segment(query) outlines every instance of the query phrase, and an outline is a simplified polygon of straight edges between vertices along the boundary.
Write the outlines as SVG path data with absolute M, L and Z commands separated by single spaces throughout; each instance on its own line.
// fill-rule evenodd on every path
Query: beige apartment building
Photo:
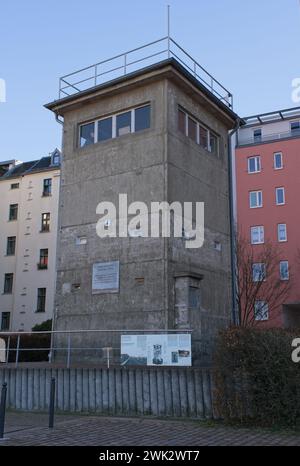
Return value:
M 33 326 L 52 318 L 54 303 L 57 224 L 60 178 L 60 152 L 57 148 L 53 153 L 38 160 L 23 163 L 15 160 L 0 163 L 0 294 L 0 331 L 30 331 Z

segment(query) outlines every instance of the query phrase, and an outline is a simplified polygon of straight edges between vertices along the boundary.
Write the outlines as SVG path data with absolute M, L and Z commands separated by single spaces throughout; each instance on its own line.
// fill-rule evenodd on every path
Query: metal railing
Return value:
M 276 133 L 266 134 L 259 137 L 254 137 L 246 139 L 242 139 L 238 138 L 237 145 L 237 146 L 252 145 L 259 144 L 265 142 L 270 142 L 288 138 L 294 138 L 300 137 L 300 130 L 292 130 L 294 131 L 289 131 L 280 133 Z
M 157 63 L 162 60 L 173 57 L 203 85 L 216 97 L 230 108 L 233 108 L 233 95 L 195 60 L 174 40 L 171 37 L 167 36 L 160 39 L 126 52 L 71 73 L 64 76 L 59 79 L 59 99 L 64 97 L 73 95 L 113 79 L 123 76 L 147 66 Z
M 175 329 L 127 330 L 121 329 L 119 330 L 76 330 L 58 331 L 0 332 L 0 340 L 4 339 L 6 344 L 5 349 L 0 349 L 0 362 L 7 365 L 12 363 L 16 367 L 22 362 L 45 362 L 58 364 L 64 367 L 70 368 L 75 353 L 77 353 L 74 363 L 89 363 L 89 361 L 94 364 L 96 359 L 100 365 L 104 364 L 109 368 L 111 364 L 118 365 L 122 365 L 121 360 L 121 352 L 120 335 L 126 335 L 139 334 L 143 335 L 150 334 L 191 334 L 193 330 Z M 34 342 L 34 337 L 41 336 L 50 336 L 43 347 L 27 347 L 22 345 L 25 336 L 29 336 L 33 337 L 30 343 Z M 28 361 L 20 356 L 29 352 L 34 353 L 37 355 Z M 36 356 L 41 352 L 46 356 L 42 360 Z M 95 339 L 98 342 L 104 344 L 95 345 Z M 96 334 L 96 337 L 91 338 L 91 334 Z M 84 338 L 87 344 L 83 347 Z

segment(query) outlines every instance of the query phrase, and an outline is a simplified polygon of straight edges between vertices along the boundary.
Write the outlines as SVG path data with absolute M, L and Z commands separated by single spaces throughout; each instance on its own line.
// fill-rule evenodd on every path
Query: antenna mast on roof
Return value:
M 167 29 L 168 45 L 168 58 L 170 58 L 170 5 L 168 5 L 167 8 Z

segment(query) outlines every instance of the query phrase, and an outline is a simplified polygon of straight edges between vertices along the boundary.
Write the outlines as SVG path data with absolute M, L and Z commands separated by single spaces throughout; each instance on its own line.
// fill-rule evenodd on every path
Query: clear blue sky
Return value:
M 166 4 L 171 4 L 171 35 L 234 94 L 235 109 L 241 116 L 295 106 L 291 99 L 291 80 L 300 76 L 300 9 L 299 0 L 114 0 L 107 1 L 101 0 L 4 0 L 0 7 L 0 78 L 5 79 L 7 88 L 7 103 L 0 103 L 0 160 L 15 158 L 22 160 L 30 160 L 46 155 L 61 143 L 61 129 L 50 112 L 42 105 L 57 98 L 58 77 L 80 68 L 156 39 L 166 35 Z

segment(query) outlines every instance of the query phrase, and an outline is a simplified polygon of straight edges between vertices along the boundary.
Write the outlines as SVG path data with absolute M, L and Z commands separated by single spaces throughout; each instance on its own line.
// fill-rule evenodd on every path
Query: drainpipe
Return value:
M 56 254 L 56 258 L 55 271 L 56 269 L 57 260 L 58 254 L 58 250 L 57 246 L 58 242 L 60 228 L 59 225 L 59 215 L 60 203 L 61 195 L 60 197 L 61 189 L 61 167 L 62 163 L 63 145 L 63 129 L 62 132 L 62 143 L 60 165 L 60 179 L 59 188 L 58 209 L 57 227 Z M 51 331 L 50 355 L 49 362 L 53 362 L 53 339 L 54 335 L 53 333 L 54 329 L 55 321 L 57 317 L 57 307 L 56 304 L 53 310 L 52 326 Z M 55 119 L 59 124 L 64 125 L 64 120 L 59 119 L 59 115 L 55 112 Z M 57 274 L 56 276 L 55 283 L 55 296 L 56 294 Z M 55 300 L 54 303 L 55 304 Z
M 237 286 L 235 269 L 236 271 L 236 260 L 235 256 L 236 246 L 235 224 L 234 211 L 234 201 L 233 197 L 234 193 L 233 188 L 233 179 L 232 156 L 232 136 L 236 134 L 241 125 L 241 121 L 238 117 L 235 126 L 232 131 L 229 132 L 228 139 L 228 164 L 229 186 L 229 199 L 230 221 L 230 236 L 231 258 L 231 268 L 232 272 L 231 277 L 232 299 L 232 321 L 234 325 L 239 325 L 239 317 L 237 307 L 236 298 Z

